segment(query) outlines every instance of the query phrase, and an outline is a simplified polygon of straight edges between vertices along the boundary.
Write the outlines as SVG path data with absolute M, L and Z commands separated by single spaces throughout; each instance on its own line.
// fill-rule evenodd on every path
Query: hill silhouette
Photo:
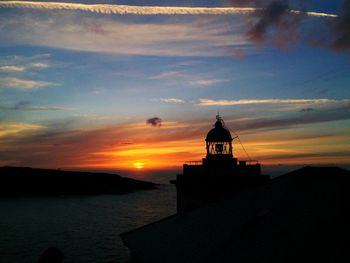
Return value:
M 101 194 L 120 194 L 138 190 L 155 189 L 155 184 L 151 182 L 148 182 L 122 177 L 116 174 L 104 173 L 81 172 L 47 169 L 40 169 L 25 167 L 0 167 L 0 196 L 50 195 L 78 195 Z

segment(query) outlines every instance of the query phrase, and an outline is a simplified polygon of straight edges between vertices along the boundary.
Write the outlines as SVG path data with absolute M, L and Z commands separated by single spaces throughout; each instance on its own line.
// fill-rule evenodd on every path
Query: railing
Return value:
M 188 161 L 184 163 L 186 164 L 184 165 L 191 165 L 196 166 L 194 165 L 198 166 L 203 164 L 202 161 Z
M 239 164 L 243 164 L 244 163 L 248 165 L 254 165 L 259 164 L 259 161 L 255 160 L 238 160 Z M 187 161 L 183 164 L 187 165 L 198 166 L 203 165 L 203 162 L 201 161 Z
M 237 160 L 241 163 L 242 162 L 244 162 L 249 165 L 254 165 L 259 164 L 259 161 L 255 160 Z

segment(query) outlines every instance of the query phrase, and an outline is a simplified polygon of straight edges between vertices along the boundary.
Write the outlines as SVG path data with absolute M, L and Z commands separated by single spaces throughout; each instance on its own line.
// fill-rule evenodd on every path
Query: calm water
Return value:
M 156 190 L 141 191 L 123 195 L 107 195 L 76 197 L 65 196 L 59 197 L 4 198 L 0 198 L 0 262 L 36 262 L 41 253 L 49 246 L 55 246 L 64 252 L 64 262 L 129 262 L 128 249 L 122 245 L 119 235 L 121 233 L 160 219 L 175 213 L 176 208 L 175 195 L 175 187 L 171 185 L 162 185 Z

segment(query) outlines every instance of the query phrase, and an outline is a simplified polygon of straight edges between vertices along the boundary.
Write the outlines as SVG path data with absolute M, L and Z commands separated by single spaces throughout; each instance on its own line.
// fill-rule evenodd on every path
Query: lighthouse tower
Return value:
M 232 143 L 234 139 L 231 135 L 230 131 L 227 129 L 223 120 L 218 114 L 214 126 L 208 133 L 205 140 L 206 144 L 206 157 L 200 161 L 188 162 L 183 165 L 183 174 L 178 174 L 176 180 L 171 182 L 177 186 L 177 208 L 178 212 L 188 211 L 229 195 L 235 194 L 236 192 L 259 183 L 268 179 L 261 175 L 261 167 L 259 163 L 255 162 L 239 160 L 234 157 Z

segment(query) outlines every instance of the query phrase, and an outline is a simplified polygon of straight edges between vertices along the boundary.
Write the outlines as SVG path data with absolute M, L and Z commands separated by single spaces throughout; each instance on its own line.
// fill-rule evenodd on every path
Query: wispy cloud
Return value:
M 277 117 L 273 118 L 258 118 L 250 120 L 246 122 L 238 123 L 240 122 L 231 122 L 232 127 L 236 127 L 237 130 L 242 131 L 272 130 L 285 129 L 290 129 L 297 126 L 317 124 L 318 123 L 323 123 L 335 121 L 350 120 L 350 112 L 348 108 L 338 107 L 340 108 L 334 108 L 327 110 L 323 110 L 312 112 L 306 115 L 301 112 L 300 111 L 300 115 L 282 116 Z
M 174 103 L 181 104 L 185 103 L 185 101 L 181 99 L 173 98 L 163 98 L 159 99 L 159 101 L 167 103 Z
M 27 56 L 29 57 L 21 56 L 0 56 L 0 73 L 23 73 L 32 69 L 41 69 L 48 68 L 50 64 L 46 61 L 42 61 L 43 59 L 47 59 L 49 56 L 49 54 L 37 54 L 39 55 Z M 1 28 L 0 31 L 1 33 Z
M 210 86 L 225 82 L 229 82 L 231 80 L 227 79 L 222 79 L 214 77 L 210 78 L 207 73 L 205 76 L 201 76 L 204 74 L 194 74 L 188 73 L 184 71 L 179 71 L 173 70 L 175 71 L 165 71 L 158 74 L 154 76 L 152 76 L 148 79 L 155 80 L 164 80 L 184 83 L 185 85 L 194 86 Z
M 193 18 L 175 22 L 171 20 L 163 23 L 134 23 L 102 17 L 82 17 L 77 13 L 59 15 L 55 14 L 36 16 L 29 14 L 15 14 L 11 20 L 4 16 L 0 16 L 0 25 L 1 45 L 11 45 L 25 43 L 29 45 L 44 46 L 74 50 L 97 52 L 105 52 L 117 54 L 170 56 L 226 56 L 230 55 L 224 47 L 247 47 L 251 46 L 241 35 L 232 33 L 239 30 L 240 26 L 237 22 L 234 26 L 227 27 L 227 21 L 221 18 L 212 19 L 210 23 L 193 23 Z M 100 36 L 103 31 L 103 37 Z
M 30 103 L 32 102 L 25 101 L 21 101 L 12 106 L 4 105 L 0 105 L 0 110 L 4 110 L 23 111 L 56 111 L 71 110 L 71 109 L 63 107 L 47 105 L 37 105 Z
M 49 86 L 57 86 L 57 84 L 50 82 L 43 81 L 33 80 L 24 79 L 7 77 L 8 78 L 0 78 L 0 89 L 15 89 L 30 90 L 34 90 L 48 87 Z
M 29 66 L 35 68 L 48 68 L 49 66 L 49 64 L 48 63 L 38 62 L 33 62 L 32 64 L 31 62 Z
M 12 73 L 16 73 L 25 71 L 25 67 L 17 66 L 0 66 L 0 72 Z
M 140 15 L 213 15 L 219 16 L 226 15 L 243 15 L 252 14 L 253 20 L 249 19 L 247 25 L 249 29 L 246 34 L 246 38 L 241 37 L 229 41 L 223 35 L 217 34 L 217 42 L 214 46 L 212 38 L 209 46 L 216 47 L 216 50 L 204 50 L 199 46 L 189 52 L 189 47 L 178 46 L 182 52 L 172 52 L 163 48 L 151 48 L 147 43 L 141 48 L 135 44 L 131 45 L 126 49 L 127 45 L 112 45 L 106 38 L 103 44 L 100 39 L 93 45 L 90 35 L 78 33 L 74 34 L 82 37 L 80 41 L 67 41 L 67 36 L 60 39 L 51 40 L 52 36 L 60 34 L 68 35 L 77 29 L 79 25 L 71 27 L 69 32 L 62 28 L 56 32 L 45 33 L 39 38 L 28 34 L 32 30 L 23 30 L 21 38 L 28 43 L 69 49 L 119 53 L 135 54 L 145 54 L 145 48 L 148 55 L 156 54 L 165 56 L 180 55 L 184 56 L 217 55 L 223 56 L 229 54 L 240 59 L 246 56 L 245 48 L 240 47 L 248 42 L 259 44 L 271 39 L 274 44 L 281 48 L 288 48 L 299 39 L 301 22 L 304 17 L 312 17 L 331 18 L 334 25 L 332 31 L 334 39 L 325 41 L 320 41 L 317 36 L 313 36 L 313 42 L 323 42 L 317 45 L 330 47 L 335 50 L 349 51 L 349 44 L 345 37 L 349 35 L 347 28 L 347 20 L 349 13 L 349 4 L 344 5 L 344 11 L 340 15 L 334 14 L 310 11 L 305 11 L 302 4 L 298 10 L 291 9 L 287 1 L 250 1 L 246 3 L 248 7 L 197 7 L 175 6 L 140 6 L 109 4 L 90 4 L 62 2 L 16 1 L 8 1 L 0 0 L 0 8 L 20 8 L 46 10 L 73 10 L 108 14 L 127 15 L 125 14 Z M 109 38 L 116 38 L 115 32 L 92 20 L 83 21 L 84 28 L 97 35 L 109 36 Z M 37 26 L 38 31 L 46 26 L 58 29 L 56 23 L 51 20 L 46 23 L 23 23 L 23 21 L 16 24 L 29 29 L 33 24 Z M 123 35 L 118 38 L 127 41 L 130 37 L 122 36 L 130 30 L 117 30 Z M 158 30 L 150 30 L 147 34 L 151 37 L 156 35 Z M 217 46 L 224 47 L 230 51 L 218 52 Z M 185 35 L 172 33 L 171 36 L 179 38 Z M 139 43 L 136 33 L 129 41 L 133 40 Z M 193 33 L 186 36 L 200 36 Z M 6 23 L 0 21 L 4 29 Z M 243 2 L 233 0 L 234 4 Z M 199 41 L 208 39 L 202 37 Z M 5 30 L 8 34 L 12 30 Z M 80 49 L 76 42 L 80 42 Z M 157 43 L 158 38 L 153 39 Z M 145 39 L 145 34 L 141 37 Z M 153 47 L 157 44 L 153 43 Z
M 325 99 L 274 99 L 252 100 L 221 100 L 203 99 L 199 99 L 199 101 L 198 105 L 205 106 L 230 106 L 239 105 L 260 104 L 314 104 L 337 103 L 349 103 L 350 99 L 339 100 Z
M 51 54 L 47 53 L 39 53 L 37 54 L 32 55 L 28 56 L 14 55 L 9 55 L 1 56 L 1 61 L 0 61 L 2 65 L 10 65 L 10 64 L 18 66 L 18 64 L 22 64 L 26 66 L 28 66 L 28 64 L 35 63 L 47 63 L 47 61 L 45 61 L 51 57 Z
M 219 83 L 228 82 L 230 81 L 227 79 L 198 79 L 196 80 L 189 81 L 190 86 L 191 85 L 198 86 L 209 86 L 214 85 Z
M 181 71 L 165 71 L 153 76 L 149 77 L 149 79 L 158 80 L 178 79 L 188 79 L 190 76 L 187 74 Z
M 10 122 L 8 123 L 0 123 L 0 138 L 3 137 L 8 137 L 15 136 L 17 137 L 23 133 L 30 131 L 40 130 L 44 128 L 44 126 L 36 124 L 25 123 L 19 122 Z
M 262 8 L 246 7 L 185 7 L 163 6 L 141 6 L 101 4 L 63 3 L 65 2 L 42 2 L 20 1 L 0 1 L 0 8 L 22 8 L 37 9 L 60 10 L 75 10 L 108 14 L 117 14 L 122 15 L 126 14 L 141 15 L 219 15 L 242 14 L 247 14 L 256 12 L 262 10 Z M 308 16 L 327 17 L 336 17 L 336 15 L 332 14 L 313 12 L 308 12 Z M 297 10 L 290 10 L 288 11 L 299 15 L 301 12 Z

